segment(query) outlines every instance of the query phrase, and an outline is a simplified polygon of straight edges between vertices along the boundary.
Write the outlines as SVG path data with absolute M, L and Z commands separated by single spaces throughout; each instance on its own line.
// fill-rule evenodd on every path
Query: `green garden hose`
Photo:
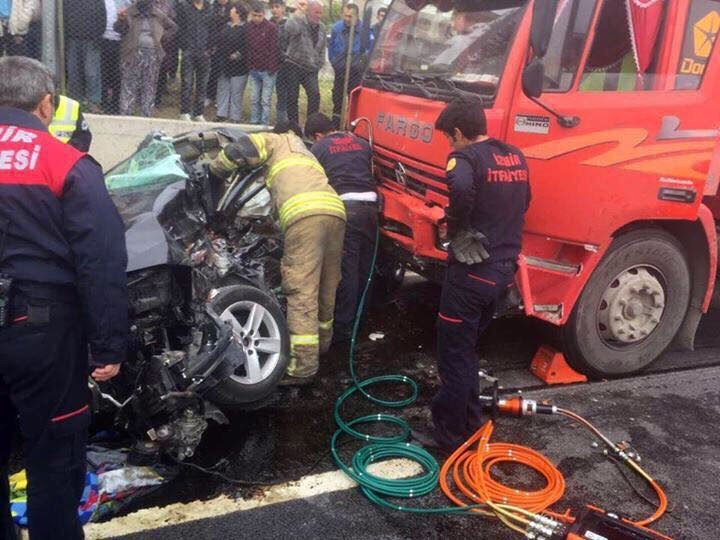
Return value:
M 364 495 L 372 502 L 390 509 L 416 513 L 440 513 L 447 514 L 468 513 L 474 506 L 468 507 L 414 508 L 392 503 L 385 498 L 412 498 L 424 496 L 434 491 L 438 485 L 440 468 L 435 458 L 421 447 L 407 442 L 412 430 L 406 420 L 394 415 L 381 413 L 363 416 L 346 422 L 342 417 L 341 412 L 345 401 L 357 392 L 374 404 L 395 409 L 407 407 L 416 401 L 418 394 L 418 385 L 414 380 L 404 375 L 393 374 L 377 376 L 362 380 L 358 379 L 355 367 L 355 345 L 362 314 L 372 280 L 379 247 L 379 228 L 376 232 L 374 249 L 369 274 L 357 310 L 350 339 L 349 368 L 353 385 L 340 395 L 335 403 L 334 416 L 338 428 L 331 438 L 331 450 L 334 461 L 342 471 L 359 484 Z M 375 462 L 400 458 L 409 460 L 421 465 L 423 474 L 409 478 L 389 479 L 374 475 L 368 471 L 368 466 Z M 381 383 L 394 383 L 406 385 L 410 390 L 409 397 L 397 400 L 386 400 L 373 396 L 366 388 Z M 353 455 L 350 466 L 343 461 L 338 452 L 338 440 L 343 434 L 368 443 Z M 357 430 L 355 426 L 371 423 L 387 423 L 399 429 L 399 434 L 390 436 L 370 435 Z

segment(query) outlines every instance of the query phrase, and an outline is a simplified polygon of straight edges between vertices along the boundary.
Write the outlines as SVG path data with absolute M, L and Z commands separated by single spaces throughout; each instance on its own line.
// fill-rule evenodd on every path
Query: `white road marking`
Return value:
M 144 509 L 105 523 L 86 525 L 84 529 L 87 540 L 96 540 L 115 537 L 202 519 L 220 516 L 235 512 L 253 509 L 294 500 L 355 488 L 358 485 L 341 471 L 332 471 L 304 477 L 295 482 L 270 487 L 258 498 L 235 500 L 223 495 L 207 501 L 198 501 L 186 504 L 173 504 L 165 507 Z M 381 462 L 372 465 L 367 469 L 375 475 L 390 478 L 404 478 L 419 474 L 423 471 L 419 464 L 408 460 L 398 459 Z

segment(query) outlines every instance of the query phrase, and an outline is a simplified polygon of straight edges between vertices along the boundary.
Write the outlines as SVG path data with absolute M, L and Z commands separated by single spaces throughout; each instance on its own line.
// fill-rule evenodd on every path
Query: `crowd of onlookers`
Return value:
M 320 109 L 319 73 L 328 59 L 335 73 L 332 94 L 334 116 L 340 118 L 347 73 L 348 92 L 359 85 L 361 74 L 386 10 L 382 7 L 376 15 L 376 24 L 365 30 L 356 4 L 346 3 L 341 10 L 341 18 L 328 30 L 322 21 L 325 6 L 321 0 L 274 0 L 109 0 L 64 0 L 61 19 L 68 95 L 82 102 L 88 112 L 151 116 L 167 94 L 169 81 L 180 77 L 180 119 L 203 121 L 213 101 L 218 120 L 267 124 L 272 120 L 299 123 L 298 105 L 301 86 L 306 94 L 308 116 Z M 0 0 L 0 54 L 41 57 L 41 0 Z M 347 70 L 348 46 L 353 20 L 355 25 L 350 66 Z M 249 97 L 249 116 L 244 111 L 246 89 Z M 274 93 L 276 114 L 271 118 Z

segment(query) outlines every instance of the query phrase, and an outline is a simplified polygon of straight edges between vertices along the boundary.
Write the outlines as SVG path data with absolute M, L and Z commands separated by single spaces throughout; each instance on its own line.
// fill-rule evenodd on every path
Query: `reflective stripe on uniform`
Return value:
M 217 156 L 217 160 L 224 171 L 231 171 L 237 167 L 237 164 L 227 156 L 223 149 Z
M 297 194 L 284 203 L 279 212 L 280 226 L 284 230 L 292 219 L 301 214 L 310 211 L 321 213 L 325 212 L 345 218 L 345 209 L 344 204 L 337 194 L 330 192 L 309 192 Z
M 268 154 L 264 138 L 261 134 L 252 133 L 254 134 L 249 134 L 249 138 L 254 145 L 258 151 L 260 162 L 263 163 L 267 160 Z
M 53 119 L 48 129 L 51 134 L 62 142 L 67 143 L 75 132 L 80 113 L 80 103 L 65 96 L 59 96 L 59 102 L 54 114 Z
M 326 174 L 322 166 L 315 159 L 308 157 L 289 157 L 291 158 L 286 158 L 279 161 L 271 167 L 267 174 L 266 181 L 267 186 L 270 187 L 276 175 L 285 168 L 293 166 L 303 166 L 310 167 L 324 174 Z
M 319 334 L 309 334 L 307 335 L 290 335 L 291 350 L 298 346 L 310 346 L 319 345 Z
M 328 321 L 320 321 L 319 324 L 319 328 L 322 330 L 331 330 L 333 326 L 334 320 L 335 319 L 331 319 Z

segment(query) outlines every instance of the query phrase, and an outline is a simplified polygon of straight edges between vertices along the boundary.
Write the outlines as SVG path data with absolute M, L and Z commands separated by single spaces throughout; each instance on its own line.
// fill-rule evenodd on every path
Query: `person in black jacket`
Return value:
M 52 73 L 40 63 L 29 58 L 7 57 L 0 59 L 0 257 L 0 538 L 14 538 L 13 524 L 9 509 L 8 463 L 14 435 L 21 435 L 28 482 L 27 514 L 30 536 L 35 540 L 72 540 L 84 538 L 77 511 L 85 482 L 85 450 L 90 419 L 88 373 L 100 382 L 116 376 L 125 358 L 128 332 L 127 261 L 123 223 L 106 189 L 101 168 L 93 159 L 53 137 L 47 130 L 53 116 L 55 91 Z
M 181 120 L 206 121 L 203 115 L 210 71 L 210 31 L 212 23 L 212 11 L 208 0 L 179 0 L 177 7 L 178 42 L 181 53 Z
M 243 21 L 247 15 L 246 11 L 241 3 L 231 5 L 229 12 L 229 21 L 223 29 L 220 35 L 217 55 L 220 68 L 217 86 L 217 93 L 216 100 L 218 121 L 224 121 L 229 119 L 238 123 L 242 120 L 243 97 L 248 77 L 248 69 L 246 61 L 247 52 L 246 48 L 245 29 Z
M 287 21 L 285 0 L 270 0 L 271 17 L 270 21 L 274 23 L 278 29 L 278 49 L 281 53 L 279 63 L 276 80 L 276 124 L 288 122 L 287 107 L 288 72 L 289 66 L 284 60 L 282 52 L 286 50 L 284 27 Z
M 524 218 L 530 202 L 529 170 L 522 152 L 514 147 L 487 136 L 485 113 L 481 99 L 460 99 L 449 104 L 438 118 L 435 128 L 447 136 L 454 150 L 447 159 L 446 176 L 449 189 L 449 205 L 446 210 L 448 235 L 450 240 L 448 265 L 441 295 L 437 324 L 437 359 L 441 385 L 431 404 L 434 431 L 430 434 L 414 433 L 415 439 L 424 444 L 439 446 L 447 450 L 454 450 L 475 432 L 483 423 L 483 410 L 478 398 L 479 388 L 479 361 L 476 351 L 478 337 L 492 321 L 496 305 L 505 291 L 513 283 L 517 260 L 521 247 Z
M 101 42 L 106 29 L 106 10 L 104 0 L 73 0 L 63 2 L 63 15 L 65 35 L 69 95 L 79 101 L 88 103 L 88 112 L 100 112 L 102 97 Z
M 211 66 L 209 78 L 206 103 L 216 96 L 218 81 L 222 67 L 218 53 L 222 43 L 222 33 L 228 22 L 231 3 L 227 0 L 216 0 L 212 5 L 212 16 L 209 42 L 211 55 Z
M 343 248 L 342 277 L 336 296 L 333 337 L 335 342 L 347 341 L 350 337 L 359 302 L 370 273 L 378 221 L 378 198 L 376 185 L 371 168 L 372 150 L 367 141 L 350 132 L 336 131 L 330 118 L 321 113 L 315 113 L 308 118 L 305 128 L 305 135 L 316 142 L 310 149 L 324 168 L 330 184 L 344 202 L 347 219 Z

